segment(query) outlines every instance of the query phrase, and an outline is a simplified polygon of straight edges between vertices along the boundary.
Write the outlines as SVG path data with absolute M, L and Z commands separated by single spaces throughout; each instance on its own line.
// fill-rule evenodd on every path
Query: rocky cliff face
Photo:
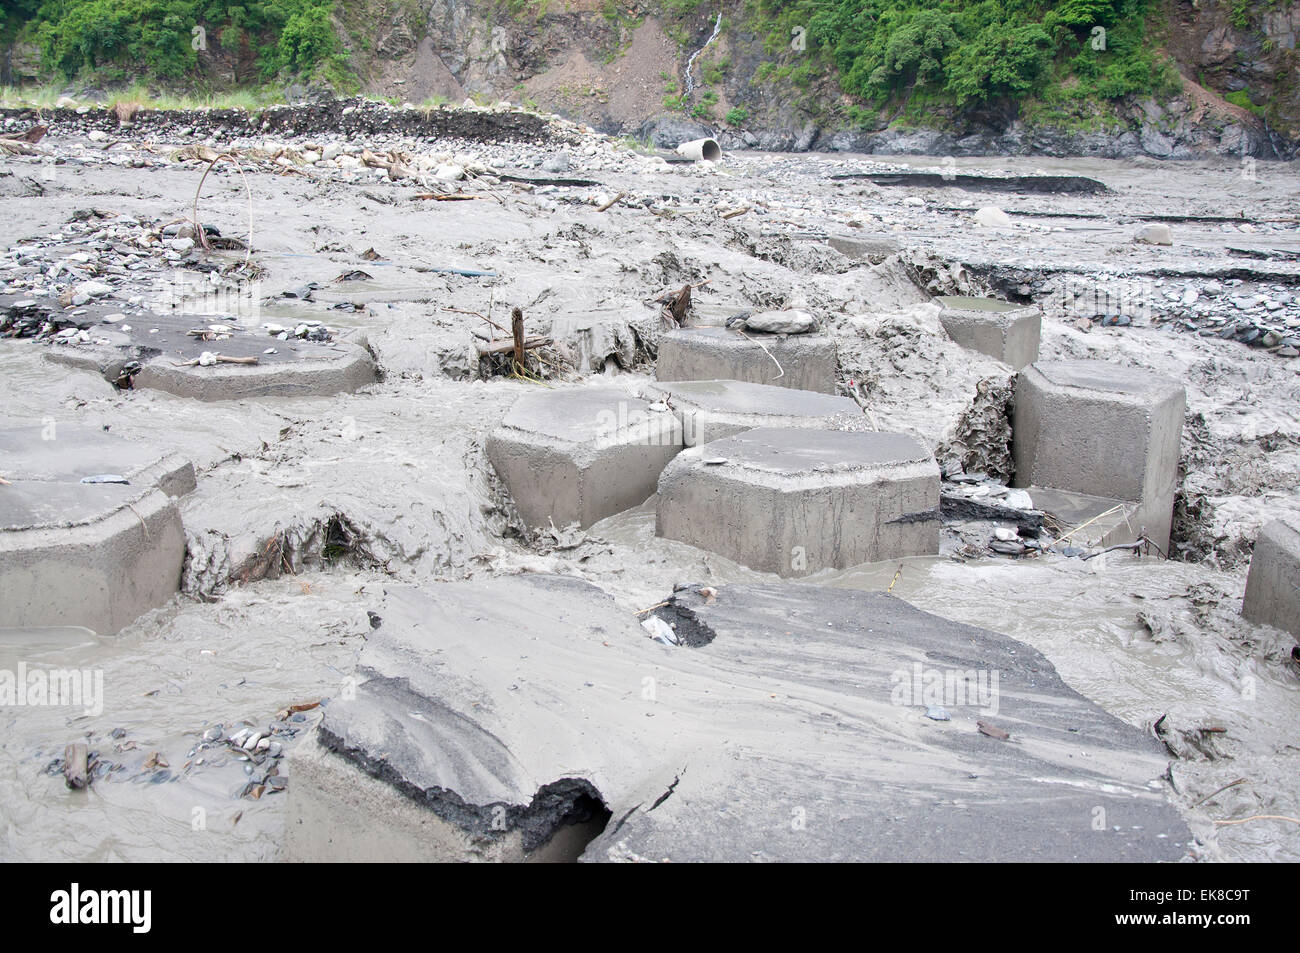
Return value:
M 816 118 L 799 103 L 844 100 L 832 80 L 816 91 L 797 91 L 761 78 L 762 38 L 745 32 L 741 3 L 723 4 L 730 20 L 693 66 L 692 93 L 669 110 L 666 104 L 684 93 L 688 57 L 707 43 L 715 23 L 712 14 L 665 22 L 632 4 L 611 13 L 597 0 L 570 1 L 552 12 L 510 15 L 502 4 L 450 0 L 375 0 L 354 7 L 346 25 L 351 54 L 368 92 L 418 102 L 431 96 L 457 100 L 474 95 L 533 103 L 609 133 L 649 138 L 662 146 L 707 133 L 719 137 L 725 146 L 800 151 L 810 149 L 941 155 L 1004 154 L 1188 157 L 1211 155 L 1293 158 L 1300 133 L 1300 66 L 1295 45 L 1300 34 L 1300 5 L 1289 1 L 1251 4 L 1244 20 L 1227 0 L 1168 0 L 1156 18 L 1167 27 L 1165 50 L 1184 78 L 1182 93 L 1164 100 L 1144 99 L 1118 103 L 1105 130 L 1081 131 L 1024 121 L 1015 105 L 991 112 L 943 115 L 933 128 L 891 125 L 884 117 L 876 129 Z M 703 80 L 710 63 L 726 67 Z
M 723 29 L 714 38 L 716 8 L 680 18 L 660 15 L 663 5 L 582 0 L 524 5 L 497 0 L 361 0 L 339 4 L 339 38 L 366 94 L 419 103 L 433 98 L 457 102 L 470 97 L 527 103 L 587 123 L 603 132 L 652 140 L 661 147 L 710 133 L 726 147 L 943 155 L 1024 154 L 1183 158 L 1212 155 L 1294 158 L 1300 138 L 1300 0 L 1161 0 L 1151 18 L 1153 36 L 1183 78 L 1180 93 L 1159 99 L 1132 99 L 1111 104 L 1104 123 L 1067 128 L 1027 118 L 1021 104 L 1011 103 L 976 111 L 936 108 L 933 115 L 902 125 L 886 114 L 866 125 L 835 117 L 852 105 L 831 76 L 811 89 L 798 89 L 774 76 L 761 37 L 749 31 L 744 0 L 722 0 Z M 225 84 L 248 82 L 253 68 L 239 52 L 219 49 L 207 54 L 206 71 Z M 13 83 L 33 72 L 34 52 L 31 46 L 7 50 L 2 64 Z

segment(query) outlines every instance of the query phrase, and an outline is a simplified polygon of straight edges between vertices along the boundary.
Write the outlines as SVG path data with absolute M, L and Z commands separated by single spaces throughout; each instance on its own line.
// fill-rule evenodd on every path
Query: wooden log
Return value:
M 477 347 L 480 356 L 510 353 L 515 350 L 515 343 L 513 339 L 495 339 Z M 524 343 L 525 350 L 529 350 L 547 346 L 553 343 L 551 338 L 538 335 L 534 335 L 527 338 Z
M 66 746 L 64 754 L 64 769 L 65 783 L 69 789 L 77 790 L 84 789 L 90 783 L 88 764 L 88 751 L 86 743 L 74 743 Z
M 625 198 L 627 193 L 625 192 L 620 192 L 611 199 L 602 205 L 596 210 L 599 212 L 605 212 Z
M 512 334 L 514 342 L 514 357 L 516 362 L 520 367 L 524 367 L 525 353 L 525 337 L 523 311 L 516 306 L 512 311 Z

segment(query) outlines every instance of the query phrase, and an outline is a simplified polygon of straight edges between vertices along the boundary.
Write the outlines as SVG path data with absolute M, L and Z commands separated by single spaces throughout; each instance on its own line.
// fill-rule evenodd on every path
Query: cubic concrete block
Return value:
M 32 427 L 0 432 L 0 473 L 9 483 L 0 487 L 0 627 L 81 626 L 105 635 L 114 633 L 148 610 L 163 604 L 178 590 L 186 543 L 180 515 L 171 495 L 189 492 L 194 486 L 194 471 L 188 460 L 89 428 L 57 423 L 48 428 Z
M 1097 361 L 1039 362 L 1021 371 L 1017 379 L 1013 425 L 1014 486 L 1028 489 L 1032 498 L 1037 487 L 1133 504 L 1130 515 L 1105 542 L 1130 542 L 1143 533 L 1167 553 L 1178 470 L 1180 441 L 1186 397 L 1181 383 L 1140 370 Z M 1035 498 L 1036 507 L 1050 509 Z
M 689 448 L 757 428 L 790 427 L 837 430 L 866 429 L 865 418 L 860 408 L 850 399 L 819 393 L 732 380 L 664 382 L 648 385 L 647 395 L 656 400 L 665 400 L 681 422 L 685 445 Z
M 1270 522 L 1261 529 L 1253 551 L 1241 615 L 1253 622 L 1270 625 L 1288 632 L 1300 640 L 1300 520 L 1289 518 Z
M 913 438 L 901 434 L 772 428 L 753 430 L 686 451 L 666 467 L 660 478 L 656 534 L 716 552 L 752 568 L 790 577 L 881 560 L 938 553 L 940 529 L 940 471 L 930 451 Z
M 507 487 L 524 522 L 532 528 L 560 527 L 576 521 L 583 528 L 616 513 L 639 505 L 655 492 L 657 479 L 664 466 L 683 448 L 682 425 L 668 409 L 651 410 L 651 402 L 631 396 L 619 387 L 598 386 L 533 394 L 518 400 L 486 442 L 488 458 Z
M 1160 782 L 1169 754 L 1151 733 L 1123 722 L 1069 688 L 1042 653 L 1005 635 L 934 616 L 885 593 L 789 584 L 687 587 L 664 598 L 657 617 L 690 641 L 673 647 L 648 638 L 637 617 L 594 586 L 576 578 L 528 574 L 413 587 L 388 585 L 374 611 L 383 619 L 360 651 L 353 692 L 322 707 L 319 726 L 290 749 L 283 858 L 292 861 L 493 861 L 538 860 L 716 862 L 1175 861 L 1187 855 L 1193 837 Z M 1009 740 L 981 734 L 980 721 L 1010 732 Z M 943 704 L 950 720 L 927 719 L 926 705 Z M 790 824 L 794 806 L 807 813 L 807 826 Z M 1100 808 L 1108 821 L 1099 830 L 1088 822 Z M 934 678 L 946 694 L 928 700 Z
M 936 299 L 941 305 L 940 321 L 951 339 L 963 347 L 988 355 L 1018 370 L 1038 359 L 1041 330 L 1041 314 L 1037 307 L 1026 307 L 990 298 L 955 296 L 941 296 Z
M 676 329 L 660 337 L 655 379 L 662 381 L 733 380 L 832 394 L 836 393 L 837 353 L 834 340 L 825 334 L 773 335 L 738 331 L 714 327 Z

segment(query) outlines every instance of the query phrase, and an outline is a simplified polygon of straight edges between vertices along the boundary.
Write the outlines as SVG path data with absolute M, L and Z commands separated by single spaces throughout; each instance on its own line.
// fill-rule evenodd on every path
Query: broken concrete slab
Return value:
M 949 337 L 963 347 L 985 354 L 1018 370 L 1038 359 L 1041 330 L 1041 313 L 1037 307 L 1027 307 L 991 298 L 959 296 L 942 296 L 935 299 L 941 305 L 940 320 Z
M 280 340 L 261 330 L 226 324 L 228 336 L 206 341 L 187 333 L 224 320 L 213 316 L 133 315 L 129 324 L 94 329 L 92 344 L 52 345 L 46 355 L 53 362 L 97 373 L 113 382 L 127 380 L 131 388 L 151 388 L 204 401 L 228 400 L 272 396 L 323 396 L 352 392 L 376 381 L 375 362 L 363 336 L 322 341 L 300 339 Z M 256 359 L 256 364 L 219 363 L 209 366 L 193 364 L 206 352 L 241 360 Z
M 1260 530 L 1252 555 L 1241 615 L 1250 621 L 1274 626 L 1290 633 L 1300 642 L 1300 527 L 1294 519 L 1272 520 Z
M 860 408 L 850 399 L 826 394 L 731 380 L 660 382 L 647 386 L 646 393 L 652 400 L 665 400 L 681 422 L 685 447 L 696 446 L 761 427 L 790 427 L 838 430 L 865 429 L 865 418 Z
M 1050 506 L 1034 494 L 1036 489 L 1060 490 L 1137 506 L 1107 543 L 1130 542 L 1143 534 L 1167 553 L 1178 470 L 1180 440 L 1186 399 L 1181 383 L 1140 370 L 1099 361 L 1038 362 L 1022 370 L 1017 379 L 1013 425 L 1014 486 L 1028 489 L 1036 507 L 1051 512 Z
M 0 432 L 0 451 L 6 485 L 0 487 L 0 627 L 82 626 L 102 634 L 113 634 L 146 611 L 164 604 L 178 590 L 186 544 L 180 515 L 172 497 L 189 492 L 195 485 L 193 466 L 176 455 L 118 438 L 96 429 L 58 423 Z
M 681 423 L 666 407 L 659 409 L 616 386 L 591 386 L 529 395 L 517 401 L 487 441 L 487 457 L 505 483 L 524 522 L 532 528 L 560 527 L 576 521 L 583 529 L 612 514 L 640 505 L 653 494 L 662 468 L 684 447 Z
M 930 451 L 910 436 L 889 433 L 769 428 L 752 430 L 683 452 L 665 468 L 659 480 L 656 534 L 721 554 L 756 570 L 790 577 L 882 560 L 939 553 L 940 536 L 940 471 Z
M 725 328 L 704 327 L 676 329 L 661 336 L 655 376 L 659 381 L 736 380 L 828 394 L 836 393 L 837 352 L 833 337 L 824 334 L 774 335 L 734 331 Z
M 704 635 L 699 648 L 669 647 L 647 638 L 636 618 L 591 584 L 573 578 L 527 575 L 389 590 L 378 610 L 384 619 L 359 656 L 354 697 L 329 702 L 317 732 L 291 753 L 286 860 L 507 860 L 571 856 L 603 825 L 580 857 L 586 861 L 1174 861 L 1187 853 L 1192 834 L 1164 795 L 1166 753 L 1150 734 L 1118 720 L 1067 687 L 1041 653 L 1004 635 L 934 617 L 886 594 L 785 584 L 682 590 L 659 611 L 664 620 Z M 928 720 L 925 706 L 942 705 L 948 721 Z

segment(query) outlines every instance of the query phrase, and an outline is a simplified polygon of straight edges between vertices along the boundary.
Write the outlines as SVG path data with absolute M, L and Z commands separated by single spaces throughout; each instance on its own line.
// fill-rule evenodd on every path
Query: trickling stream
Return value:
M 722 20 L 722 14 L 720 10 L 717 18 L 713 32 L 703 46 L 688 59 L 685 69 L 685 95 L 688 99 L 693 94 L 694 86 L 692 68 L 695 61 L 716 39 L 720 32 Z

